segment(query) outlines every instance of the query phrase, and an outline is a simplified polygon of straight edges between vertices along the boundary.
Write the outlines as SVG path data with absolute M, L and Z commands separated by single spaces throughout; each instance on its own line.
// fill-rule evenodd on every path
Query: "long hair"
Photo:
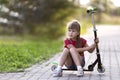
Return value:
M 80 28 L 81 30 L 80 24 L 78 20 L 74 20 L 70 21 L 67 25 L 67 29 L 75 29 L 79 32 L 79 36 L 78 34 L 76 38 L 77 41 L 76 48 L 80 48 L 81 47 L 80 34 Z M 70 40 L 71 40 L 71 39 L 70 38 Z

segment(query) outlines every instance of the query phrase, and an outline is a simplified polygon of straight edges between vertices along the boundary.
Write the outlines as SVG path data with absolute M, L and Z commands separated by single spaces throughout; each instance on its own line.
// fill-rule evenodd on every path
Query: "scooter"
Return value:
M 92 64 L 88 66 L 88 70 L 94 71 L 93 70 L 94 68 L 97 63 L 98 63 L 98 68 L 97 69 L 99 73 L 104 73 L 105 72 L 105 68 L 103 66 L 101 62 L 100 51 L 99 50 L 98 43 L 95 44 L 97 44 L 96 47 L 96 52 L 97 58 L 94 62 L 93 64 L 92 62 Z M 98 9 L 94 8 L 91 7 L 87 9 L 87 13 L 91 14 L 93 27 L 94 34 L 94 38 L 97 39 L 97 31 L 94 18 L 94 14 L 97 10 Z
M 101 62 L 100 52 L 98 47 L 98 43 L 96 43 L 96 51 L 97 59 L 93 62 L 95 63 L 90 64 L 88 67 L 88 69 L 82 69 L 85 71 L 93 71 L 96 64 L 98 63 L 98 66 L 97 71 L 100 73 L 104 73 L 105 72 L 105 68 L 103 66 Z M 93 7 L 87 9 L 87 13 L 91 14 L 92 18 L 92 21 L 94 34 L 95 39 L 97 39 L 97 30 L 95 25 L 94 14 L 95 13 L 97 9 L 95 8 L 91 8 Z M 53 64 L 51 68 L 52 72 L 53 71 L 57 68 L 58 62 L 54 62 L 51 64 Z M 74 71 L 77 69 L 70 69 L 64 68 L 61 70 L 70 70 Z

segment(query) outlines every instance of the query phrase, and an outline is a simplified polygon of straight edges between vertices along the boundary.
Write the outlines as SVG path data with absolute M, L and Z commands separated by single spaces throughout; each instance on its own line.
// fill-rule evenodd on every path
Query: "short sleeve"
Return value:
M 64 47 L 67 48 L 69 47 L 66 47 L 70 44 L 72 44 L 70 40 L 68 39 L 67 38 L 64 42 Z

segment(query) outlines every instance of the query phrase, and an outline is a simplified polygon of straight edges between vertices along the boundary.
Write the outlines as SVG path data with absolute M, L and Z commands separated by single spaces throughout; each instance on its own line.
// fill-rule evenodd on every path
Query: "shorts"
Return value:
M 66 68 L 70 69 L 77 70 L 77 67 L 75 63 L 73 61 L 73 64 L 70 66 Z M 85 59 L 83 58 L 82 57 L 82 62 L 81 66 L 84 67 L 85 63 Z

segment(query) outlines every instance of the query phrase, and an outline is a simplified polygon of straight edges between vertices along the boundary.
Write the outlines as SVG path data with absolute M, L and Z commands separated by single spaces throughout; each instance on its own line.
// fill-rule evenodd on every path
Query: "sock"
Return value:
M 56 70 L 58 71 L 62 70 L 62 66 L 59 66 L 59 64 Z
M 77 66 L 77 70 L 79 70 L 83 68 L 81 66 Z

